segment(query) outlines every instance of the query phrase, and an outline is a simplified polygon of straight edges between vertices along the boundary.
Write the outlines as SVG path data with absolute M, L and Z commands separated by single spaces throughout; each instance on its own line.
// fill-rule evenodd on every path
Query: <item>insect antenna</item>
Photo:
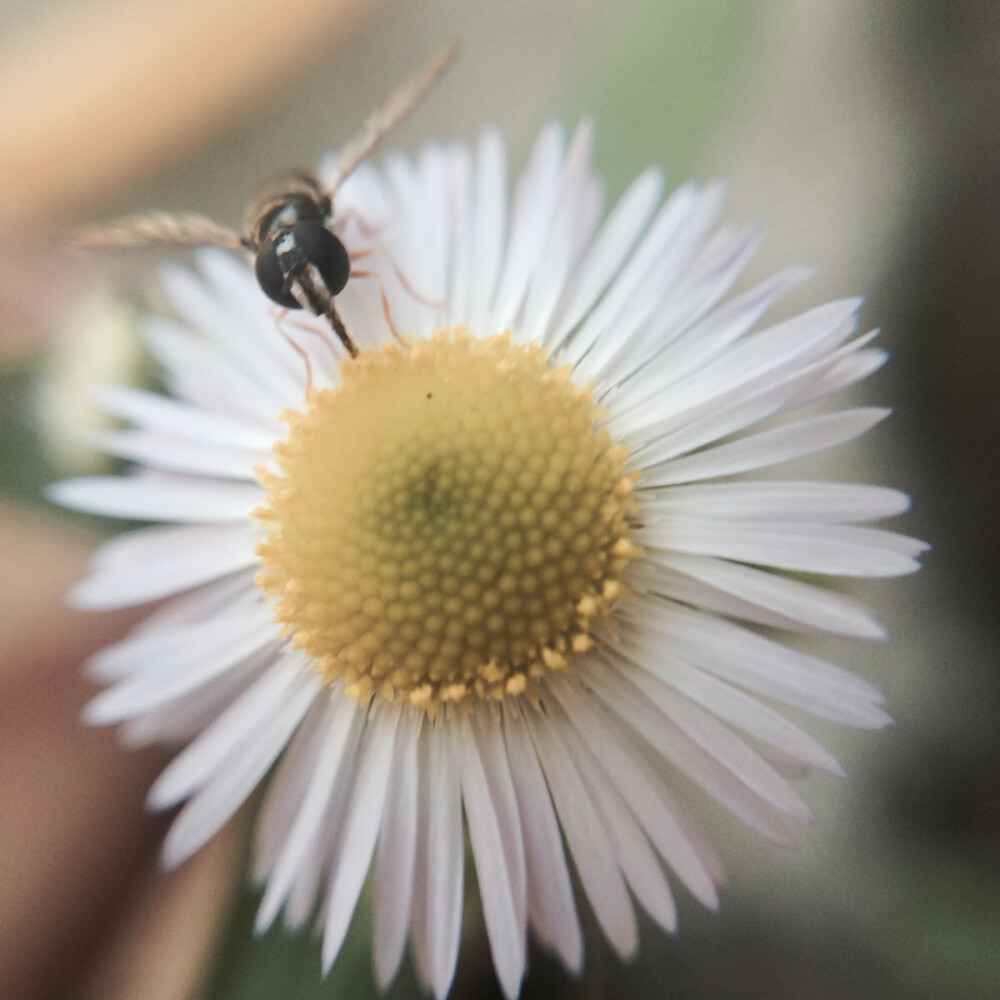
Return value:
M 393 92 L 383 105 L 369 116 L 357 134 L 344 148 L 341 154 L 337 174 L 329 188 L 331 199 L 346 179 L 396 125 L 410 114 L 434 83 L 451 64 L 457 56 L 460 46 L 457 39 L 437 53 L 419 73 Z

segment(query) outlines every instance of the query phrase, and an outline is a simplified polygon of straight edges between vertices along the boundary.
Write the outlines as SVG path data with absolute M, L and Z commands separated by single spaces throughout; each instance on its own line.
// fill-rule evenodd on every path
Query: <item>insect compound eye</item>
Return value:
M 269 298 L 278 304 L 290 309 L 301 308 L 301 303 L 291 294 L 291 281 L 303 281 L 309 267 L 316 269 L 328 295 L 332 298 L 342 291 L 350 275 L 350 258 L 342 242 L 320 222 L 306 220 L 265 240 L 258 249 L 254 264 L 255 274 L 261 288 Z
M 298 251 L 304 256 L 306 261 L 318 270 L 331 297 L 339 294 L 346 286 L 350 273 L 350 260 L 346 249 L 340 239 L 318 221 L 305 221 L 297 224 L 290 230 Z
M 254 263 L 255 276 L 263 292 L 274 302 L 289 309 L 301 308 L 300 304 L 291 293 L 286 283 L 286 275 L 282 268 L 277 249 L 277 240 L 272 238 L 265 241 L 258 249 Z

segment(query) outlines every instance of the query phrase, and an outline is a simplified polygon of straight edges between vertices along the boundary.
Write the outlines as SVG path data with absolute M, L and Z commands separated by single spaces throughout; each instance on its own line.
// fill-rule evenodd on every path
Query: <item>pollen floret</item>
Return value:
M 258 544 L 259 584 L 276 602 L 277 616 L 295 644 L 312 656 L 325 680 L 343 679 L 349 694 L 364 700 L 374 692 L 390 701 L 407 700 L 434 715 L 441 703 L 537 694 L 537 681 L 548 672 L 569 670 L 574 656 L 592 647 L 591 626 L 608 618 L 613 600 L 628 593 L 621 573 L 639 551 L 628 539 L 634 478 L 624 472 L 627 450 L 611 442 L 589 388 L 573 384 L 567 368 L 553 368 L 541 346 L 516 344 L 508 332 L 481 340 L 457 329 L 441 331 L 409 348 L 391 344 L 342 365 L 340 387 L 311 393 L 306 413 L 286 413 L 290 434 L 274 447 L 281 472 L 264 474 L 269 500 L 257 513 L 267 531 Z

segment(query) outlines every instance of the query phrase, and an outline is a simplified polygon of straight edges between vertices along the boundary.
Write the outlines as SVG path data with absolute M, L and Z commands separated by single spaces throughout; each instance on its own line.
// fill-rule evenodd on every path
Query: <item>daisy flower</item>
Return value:
M 890 576 L 914 571 L 922 543 L 863 523 L 905 511 L 905 495 L 875 486 L 758 477 L 759 471 L 854 439 L 887 415 L 874 407 L 822 412 L 811 404 L 868 376 L 886 357 L 858 327 L 859 300 L 834 301 L 770 326 L 763 315 L 807 274 L 797 267 L 726 299 L 761 239 L 756 229 L 719 226 L 723 188 L 685 184 L 664 200 L 661 173 L 643 172 L 604 220 L 586 123 L 567 141 L 558 126 L 543 130 L 510 197 L 502 137 L 486 130 L 477 146 L 428 144 L 414 161 L 399 155 L 358 169 L 338 193 L 337 232 L 378 278 L 353 278 L 336 303 L 360 356 L 348 359 L 318 319 L 275 309 L 244 264 L 214 250 L 197 255 L 197 274 L 168 269 L 163 284 L 180 319 L 150 319 L 145 341 L 163 368 L 169 396 L 119 386 L 101 391 L 103 408 L 132 426 L 99 434 L 101 448 L 136 464 L 132 474 L 65 481 L 52 491 L 63 505 L 153 523 L 104 544 L 72 599 L 90 610 L 161 601 L 135 632 L 91 661 L 92 676 L 108 686 L 85 710 L 88 723 L 119 724 L 129 744 L 185 743 L 148 794 L 153 809 L 181 807 L 162 850 L 170 866 L 199 850 L 267 778 L 253 845 L 253 877 L 264 886 L 256 925 L 316 923 L 325 969 L 335 961 L 369 870 L 374 870 L 374 977 L 385 988 L 409 947 L 420 979 L 440 999 L 450 990 L 460 944 L 467 830 L 495 969 L 506 997 L 516 997 L 525 971 L 528 928 L 574 974 L 582 969 L 581 898 L 623 960 L 637 950 L 636 903 L 668 932 L 676 926 L 675 885 L 715 909 L 722 867 L 677 792 L 680 775 L 765 837 L 783 844 L 812 813 L 789 779 L 807 770 L 842 774 L 834 757 L 781 708 L 868 730 L 887 724 L 882 695 L 872 684 L 777 639 L 781 632 L 876 639 L 884 630 L 864 608 L 817 578 Z

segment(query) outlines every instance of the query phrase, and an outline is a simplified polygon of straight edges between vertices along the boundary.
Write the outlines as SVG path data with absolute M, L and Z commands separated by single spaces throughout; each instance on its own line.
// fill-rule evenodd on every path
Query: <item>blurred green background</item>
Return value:
M 10 220 L 0 255 L 0 512 L 44 507 L 40 488 L 80 460 L 67 455 L 67 428 L 88 418 L 67 403 L 90 378 L 144 375 L 129 341 L 130 314 L 91 298 L 98 284 L 134 301 L 150 293 L 153 260 L 55 258 L 27 239 L 70 222 L 154 207 L 200 211 L 235 227 L 260 181 L 290 165 L 307 164 L 348 136 L 387 92 L 453 36 L 464 44 L 459 64 L 389 143 L 413 151 L 423 136 L 473 139 L 486 121 L 504 127 L 516 166 L 543 121 L 594 117 L 597 166 L 607 180 L 607 206 L 648 162 L 664 164 L 672 181 L 721 176 L 730 181 L 730 218 L 763 222 L 767 241 L 746 282 L 794 261 L 817 264 L 817 275 L 786 309 L 860 291 L 868 297 L 863 316 L 894 355 L 889 368 L 855 391 L 866 403 L 893 405 L 896 415 L 849 455 L 831 457 L 822 474 L 902 486 L 916 499 L 900 528 L 934 544 L 918 578 L 857 588 L 891 627 L 893 642 L 876 646 L 832 645 L 820 652 L 877 682 L 888 694 L 897 725 L 881 734 L 859 734 L 812 726 L 845 763 L 849 779 L 811 782 L 805 792 L 820 818 L 793 853 L 758 842 L 734 823 L 706 818 L 732 878 L 717 916 L 681 899 L 681 931 L 670 939 L 646 922 L 637 961 L 623 968 L 591 928 L 584 978 L 570 981 L 547 956 L 533 952 L 523 997 L 660 997 L 765 1000 L 988 998 L 1000 996 L 1000 693 L 996 635 L 1000 573 L 998 377 L 1000 373 L 1000 4 L 977 0 L 704 0 L 381 1 L 346 5 L 343 20 L 325 19 L 309 51 L 291 51 L 271 78 L 143 162 L 79 191 L 64 179 L 22 188 L 2 111 L 23 106 L 25 51 L 43 54 L 32 63 L 45 76 L 46 42 L 67 23 L 114 24 L 114 0 L 0 1 L 0 221 Z M 363 912 L 332 977 L 321 981 L 317 945 L 276 931 L 251 944 L 252 893 L 243 893 L 199 992 L 205 999 L 360 997 L 372 994 Z M 96 925 L 80 928 L 45 973 L 17 985 L 16 997 L 86 996 L 88 948 L 100 945 Z M 499 996 L 471 897 L 455 998 Z M 212 77 L 181 45 L 173 57 L 176 79 Z M 184 18 L 191 37 L 203 30 L 190 3 L 147 5 Z M 155 99 L 120 129 L 142 131 L 160 112 Z M 0 878 L 18 864 L 0 838 Z M 391 996 L 418 995 L 406 971 Z M 92 71 L 114 75 L 114 49 Z M 69 177 L 79 147 L 64 152 Z

